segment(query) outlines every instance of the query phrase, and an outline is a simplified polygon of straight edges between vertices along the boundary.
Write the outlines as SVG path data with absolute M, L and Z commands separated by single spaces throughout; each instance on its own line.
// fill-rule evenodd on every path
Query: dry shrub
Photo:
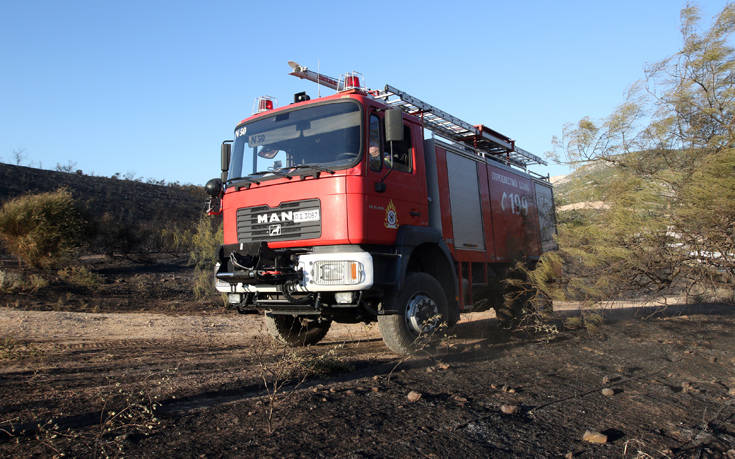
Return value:
M 213 299 L 217 296 L 213 284 L 213 273 L 216 257 L 216 253 L 222 243 L 223 237 L 223 227 L 221 219 L 214 219 L 208 216 L 204 215 L 200 219 L 195 228 L 191 239 L 190 260 L 194 265 L 194 281 L 192 287 L 194 295 L 197 300 L 208 299 Z
M 519 327 L 543 335 L 548 339 L 558 334 L 558 329 L 551 321 L 553 317 L 553 309 L 552 298 L 558 299 L 555 282 L 559 275 L 561 269 L 556 253 L 548 252 L 532 267 L 522 262 L 518 262 L 509 270 L 506 278 L 502 281 L 503 289 L 503 304 L 496 308 L 496 314 L 500 323 L 507 328 L 515 328 Z
M 48 268 L 71 256 L 83 241 L 87 231 L 87 221 L 77 206 L 70 192 L 64 188 L 53 192 L 25 195 L 7 201 L 0 210 L 0 236 L 10 252 L 22 263 L 39 268 Z
M 33 293 L 40 289 L 48 286 L 49 282 L 44 276 L 36 273 L 29 274 L 21 272 L 0 271 L 0 292 L 5 293 L 13 293 L 24 292 Z
M 564 327 L 571 330 L 584 328 L 588 334 L 592 335 L 596 333 L 604 322 L 604 318 L 601 312 L 597 311 L 581 311 L 579 316 L 568 317 L 564 322 Z
M 198 222 L 191 237 L 190 260 L 195 266 L 203 268 L 214 268 L 216 253 L 223 241 L 223 227 L 221 218 L 213 218 L 204 214 Z
M 101 283 L 101 279 L 99 275 L 91 271 L 86 266 L 67 266 L 57 272 L 58 276 L 65 282 L 74 286 L 85 288 L 90 290 L 96 288 Z

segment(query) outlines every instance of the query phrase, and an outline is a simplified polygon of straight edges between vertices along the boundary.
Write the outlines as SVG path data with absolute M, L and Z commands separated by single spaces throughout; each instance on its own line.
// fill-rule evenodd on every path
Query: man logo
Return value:
M 257 224 L 293 221 L 293 211 L 282 211 L 279 216 L 279 212 L 274 212 L 270 214 L 262 214 L 257 216 Z
M 281 227 L 280 223 L 275 225 L 270 225 L 269 228 L 269 236 L 280 236 L 281 234 Z

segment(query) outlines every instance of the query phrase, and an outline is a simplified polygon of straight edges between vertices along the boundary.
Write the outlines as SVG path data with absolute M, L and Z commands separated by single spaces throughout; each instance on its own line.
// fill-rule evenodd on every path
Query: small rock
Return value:
M 371 378 L 374 380 L 378 380 L 379 378 L 379 376 L 377 375 L 375 375 Z
M 436 365 L 436 367 L 440 370 L 446 370 L 450 368 L 450 365 L 446 363 L 442 362 L 441 362 Z
M 570 451 L 571 452 L 567 452 L 564 457 L 566 459 L 573 459 L 574 455 L 574 453 Z
M 490 387 L 490 388 L 494 390 L 498 388 L 497 387 L 495 384 L 491 384 Z
M 427 373 L 430 373 L 434 371 L 433 368 L 434 367 L 427 367 L 426 370 Z
M 355 391 L 350 389 L 349 389 L 345 391 L 345 394 L 348 395 L 355 395 Z
M 320 390 L 316 387 L 313 387 L 312 390 L 313 393 L 316 393 Z
M 681 384 L 683 394 L 684 393 L 686 393 L 693 392 L 691 393 L 698 392 L 693 386 L 690 382 L 686 382 L 686 381 Z
M 467 404 L 468 399 L 459 395 L 455 395 L 451 397 L 457 404 L 464 405 L 466 402 Z
M 735 459 L 735 449 L 731 449 L 726 452 L 727 459 Z
M 714 442 L 714 440 L 715 440 L 713 435 L 706 432 L 700 432 L 694 439 L 694 445 L 697 446 L 704 445 L 708 445 Z
M 330 387 L 329 390 L 330 393 L 335 393 L 336 391 L 337 390 L 333 387 Z
M 716 363 L 717 361 L 717 357 L 713 356 L 711 356 L 707 359 L 712 363 Z
M 502 413 L 510 415 L 510 414 L 514 414 L 518 411 L 519 407 L 516 405 L 509 405 L 503 404 L 505 405 L 501 405 L 500 409 Z
M 361 386 L 357 386 L 356 389 L 358 391 L 362 392 L 366 391 L 366 388 Z
M 503 385 L 501 388 L 502 391 L 507 393 L 511 393 L 512 394 L 516 392 L 517 391 L 513 388 L 506 385 Z
M 607 385 L 608 384 L 610 380 L 608 376 L 604 376 L 602 379 L 602 383 L 603 385 Z
M 421 399 L 422 395 L 421 393 L 412 390 L 408 393 L 407 398 L 409 402 L 413 403 Z
M 735 387 L 731 387 L 728 392 L 729 395 L 731 396 L 735 396 Z
M 322 397 L 321 401 L 323 402 L 327 402 L 328 401 L 326 397 Z
M 372 392 L 379 392 L 379 387 L 373 387 L 371 388 Z
M 614 394 L 615 393 L 613 389 L 607 388 L 603 388 L 601 391 L 602 395 L 606 396 L 607 397 L 613 396 Z
M 603 444 L 607 443 L 607 435 L 598 432 L 586 430 L 581 440 L 588 442 L 588 443 Z

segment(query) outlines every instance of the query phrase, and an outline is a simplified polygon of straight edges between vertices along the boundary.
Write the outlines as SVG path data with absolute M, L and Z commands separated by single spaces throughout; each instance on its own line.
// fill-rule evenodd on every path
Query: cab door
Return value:
M 398 228 L 405 225 L 428 226 L 428 206 L 423 155 L 423 135 L 420 125 L 404 119 L 404 140 L 400 142 L 393 142 L 393 148 L 385 141 L 383 112 L 375 110 L 368 114 L 368 139 L 366 153 L 367 174 L 366 189 L 366 242 L 378 244 L 394 244 Z

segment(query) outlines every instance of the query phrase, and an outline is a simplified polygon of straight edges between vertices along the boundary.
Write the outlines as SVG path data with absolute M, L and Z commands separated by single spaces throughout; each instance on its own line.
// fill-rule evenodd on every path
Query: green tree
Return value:
M 674 55 L 645 69 L 645 79 L 632 87 L 625 102 L 599 123 L 587 118 L 564 128 L 562 137 L 554 140 L 552 156 L 577 166 L 593 163 L 606 168 L 605 180 L 593 183 L 588 193 L 605 201 L 604 209 L 565 212 L 560 214 L 559 235 L 560 252 L 544 256 L 534 278 L 541 289 L 555 298 L 573 298 L 595 302 L 631 294 L 660 294 L 670 292 L 696 292 L 725 287 L 731 289 L 735 278 L 735 57 L 731 44 L 735 23 L 735 4 L 729 4 L 718 15 L 708 30 L 700 31 L 697 7 L 689 6 L 681 11 L 682 50 Z M 560 279 L 550 275 L 562 268 L 564 273 Z

